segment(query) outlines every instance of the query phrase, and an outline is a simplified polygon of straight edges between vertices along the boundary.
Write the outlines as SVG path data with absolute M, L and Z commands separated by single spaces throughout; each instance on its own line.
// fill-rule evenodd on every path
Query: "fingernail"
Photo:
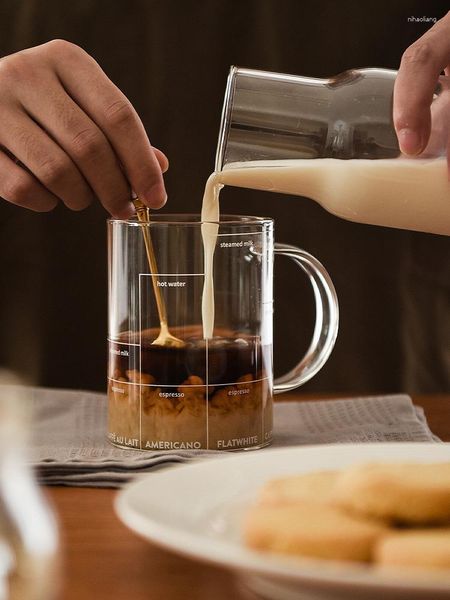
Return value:
M 162 183 L 155 184 L 141 197 L 148 206 L 152 208 L 161 208 L 166 203 L 167 199 L 167 194 Z
M 398 137 L 400 148 L 403 153 L 407 155 L 416 155 L 420 153 L 422 149 L 421 137 L 418 132 L 409 128 L 404 128 L 399 131 Z

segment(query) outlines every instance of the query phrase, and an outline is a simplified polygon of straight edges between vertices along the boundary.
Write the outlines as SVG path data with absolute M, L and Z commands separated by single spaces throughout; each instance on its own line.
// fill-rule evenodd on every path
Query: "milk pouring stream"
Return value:
M 202 210 L 202 221 L 219 221 L 219 190 L 225 185 L 264 190 L 309 197 L 315 200 L 331 213 L 348 220 L 364 223 L 450 235 L 450 184 L 447 177 L 446 159 L 410 159 L 344 160 L 324 158 L 315 160 L 305 159 L 258 161 L 227 164 L 223 171 L 211 175 L 206 185 Z M 203 224 L 205 255 L 205 287 L 203 299 L 203 317 L 204 337 L 211 338 L 214 324 L 213 256 L 218 226 L 212 223 Z

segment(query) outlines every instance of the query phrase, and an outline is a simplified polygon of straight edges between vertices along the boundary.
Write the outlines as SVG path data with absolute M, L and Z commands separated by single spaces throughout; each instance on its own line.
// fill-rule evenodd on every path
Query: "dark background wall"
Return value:
M 215 0 L 0 0 L 0 55 L 4 55 L 59 37 L 75 42 L 94 56 L 109 76 L 132 101 L 143 120 L 153 144 L 166 151 L 171 163 L 166 179 L 170 199 L 164 211 L 199 211 L 205 179 L 212 171 L 226 76 L 231 64 L 322 77 L 360 66 L 398 67 L 403 50 L 429 28 L 429 24 L 408 23 L 408 16 L 442 17 L 447 3 L 430 0 L 414 1 L 242 0 L 238 2 Z M 333 217 L 309 199 L 227 188 L 221 198 L 225 212 L 274 216 L 278 241 L 299 245 L 317 256 L 326 266 L 335 282 L 341 305 L 341 330 L 333 355 L 319 375 L 304 387 L 305 391 L 371 392 L 394 391 L 425 392 L 450 391 L 450 238 L 349 223 Z M 48 214 L 36 214 L 1 202 L 0 206 L 0 365 L 16 370 L 29 381 L 48 386 L 104 389 L 106 362 L 106 272 L 105 211 L 97 204 L 78 214 L 61 207 Z M 277 371 L 285 371 L 308 344 L 313 316 L 311 292 L 293 268 L 280 260 L 276 265 L 275 360 Z

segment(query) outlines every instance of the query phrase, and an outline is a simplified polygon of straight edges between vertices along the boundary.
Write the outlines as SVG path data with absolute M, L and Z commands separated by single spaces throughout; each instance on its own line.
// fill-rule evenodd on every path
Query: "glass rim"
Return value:
M 274 219 L 270 217 L 265 217 L 245 215 L 224 214 L 220 216 L 220 221 L 202 221 L 199 213 L 152 213 L 148 223 L 140 222 L 135 215 L 130 219 L 123 219 L 107 218 L 108 224 L 121 224 L 133 227 L 135 226 L 140 227 L 147 224 L 151 226 L 163 225 L 174 226 L 172 225 L 195 226 L 200 226 L 203 224 L 216 224 L 220 226 L 229 225 L 235 226 L 268 225 L 274 223 Z

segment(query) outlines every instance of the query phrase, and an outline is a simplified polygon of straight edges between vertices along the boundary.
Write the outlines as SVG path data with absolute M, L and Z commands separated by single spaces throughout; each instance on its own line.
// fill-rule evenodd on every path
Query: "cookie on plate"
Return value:
M 348 468 L 340 473 L 332 492 L 333 501 L 339 506 L 360 515 L 413 525 L 437 524 L 450 522 L 450 463 L 368 463 Z
M 301 501 L 309 501 L 321 503 L 325 503 L 329 502 L 331 493 L 336 481 L 338 475 L 338 471 L 317 471 L 304 474 L 284 477 L 270 480 L 262 489 L 259 496 L 260 504 L 267 505 L 283 505 L 295 503 Z
M 246 545 L 254 549 L 286 554 L 328 559 L 358 561 L 371 561 L 374 543 L 387 530 L 380 524 L 346 514 L 337 508 L 328 505 L 300 501 L 295 504 L 272 506 L 255 506 L 248 512 L 244 525 L 244 538 Z
M 433 569 L 445 569 L 450 570 L 450 528 L 432 528 L 412 530 L 389 534 L 379 540 L 374 551 L 374 558 L 377 563 L 387 566 L 400 566 Z

